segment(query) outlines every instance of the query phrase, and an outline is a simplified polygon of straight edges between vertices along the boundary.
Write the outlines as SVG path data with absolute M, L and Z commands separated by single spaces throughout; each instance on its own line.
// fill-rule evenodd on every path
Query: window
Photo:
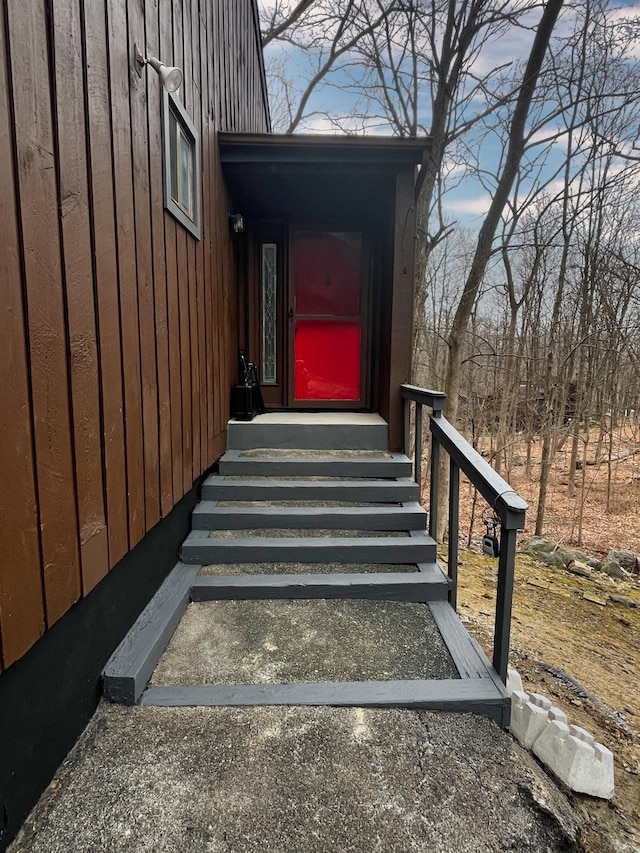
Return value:
M 277 379 L 276 369 L 277 361 L 277 247 L 275 243 L 263 243 L 261 249 L 262 259 L 262 384 L 277 384 Z
M 164 90 L 163 95 L 164 169 L 165 208 L 197 239 L 201 237 L 200 218 L 200 156 L 198 135 L 183 106 L 173 95 Z

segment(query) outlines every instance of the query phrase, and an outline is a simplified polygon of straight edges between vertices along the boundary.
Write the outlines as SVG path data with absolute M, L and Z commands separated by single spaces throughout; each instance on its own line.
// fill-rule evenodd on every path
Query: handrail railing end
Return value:
M 434 416 L 438 417 L 446 406 L 447 397 L 444 392 L 428 389 L 424 389 L 417 386 L 405 383 L 400 386 L 400 394 L 403 399 L 410 400 L 420 404 L 429 406 L 433 411 Z

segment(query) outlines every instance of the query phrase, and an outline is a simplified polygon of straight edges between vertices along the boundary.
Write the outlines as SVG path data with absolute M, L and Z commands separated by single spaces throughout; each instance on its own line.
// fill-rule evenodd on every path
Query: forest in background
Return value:
M 431 137 L 430 157 L 420 170 L 413 382 L 448 392 L 448 415 L 489 461 L 532 502 L 531 532 L 548 533 L 550 501 L 563 502 L 562 540 L 584 545 L 590 526 L 614 532 L 616 525 L 601 525 L 601 519 L 640 510 L 634 465 L 640 437 L 640 204 L 640 10 L 597 0 L 581 0 L 577 3 L 479 0 L 261 0 L 261 16 L 274 129 L 281 132 L 381 133 Z

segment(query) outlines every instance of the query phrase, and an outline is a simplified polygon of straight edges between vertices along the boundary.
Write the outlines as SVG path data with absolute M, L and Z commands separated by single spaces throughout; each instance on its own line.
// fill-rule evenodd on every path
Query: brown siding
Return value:
M 162 516 L 166 515 L 224 449 L 229 389 L 235 380 L 237 292 L 233 249 L 227 222 L 228 207 L 216 140 L 216 130 L 266 131 L 268 124 L 254 0 L 107 0 L 103 3 L 81 0 L 4 0 L 0 26 L 0 190 L 3 201 L 3 227 L 0 233 L 0 331 L 5 353 L 0 368 L 0 543 L 0 666 L 7 668 L 82 595 L 90 591 Z M 130 61 L 136 42 L 148 53 L 182 66 L 185 79 L 180 95 L 200 135 L 202 168 L 202 240 L 196 241 L 163 209 L 160 80 L 149 67 L 139 78 Z

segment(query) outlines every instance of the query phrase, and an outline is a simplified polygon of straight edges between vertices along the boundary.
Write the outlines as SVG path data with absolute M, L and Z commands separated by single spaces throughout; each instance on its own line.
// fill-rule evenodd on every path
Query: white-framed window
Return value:
M 164 179 L 165 208 L 198 240 L 201 236 L 200 205 L 201 181 L 199 137 L 189 117 L 180 101 L 172 94 L 164 90 L 163 96 Z

